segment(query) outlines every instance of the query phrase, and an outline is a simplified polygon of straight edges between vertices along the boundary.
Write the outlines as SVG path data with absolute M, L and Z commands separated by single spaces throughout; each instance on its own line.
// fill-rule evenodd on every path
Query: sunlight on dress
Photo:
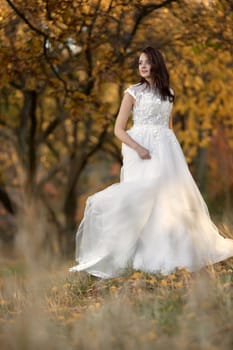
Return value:
M 222 237 L 211 219 L 205 202 L 190 172 L 180 145 L 172 129 L 168 128 L 169 118 L 173 104 L 168 101 L 162 101 L 158 93 L 150 90 L 143 84 L 136 84 L 124 90 L 136 99 L 133 110 L 133 126 L 126 132 L 135 140 L 150 151 L 151 159 L 143 160 L 139 157 L 136 151 L 123 143 L 122 148 L 123 164 L 120 175 L 120 182 L 112 185 L 88 197 L 83 217 L 76 234 L 76 260 L 79 264 L 69 269 L 72 271 L 80 271 L 84 270 L 93 275 L 103 278 L 109 278 L 119 276 L 129 267 L 146 272 L 168 274 L 178 268 L 186 268 L 192 272 L 210 263 L 215 263 L 233 256 L 233 240 Z

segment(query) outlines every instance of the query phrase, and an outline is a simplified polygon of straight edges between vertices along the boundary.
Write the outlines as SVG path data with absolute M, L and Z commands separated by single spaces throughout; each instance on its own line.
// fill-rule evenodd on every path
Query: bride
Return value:
M 217 228 L 211 220 L 206 204 L 190 172 L 181 148 L 172 129 L 172 110 L 174 99 L 174 92 L 169 86 L 169 75 L 162 54 L 150 46 L 141 52 L 139 59 L 139 71 L 141 78 L 140 82 L 126 89 L 115 124 L 114 133 L 122 142 L 123 165 L 121 169 L 120 181 L 88 197 L 83 218 L 79 226 L 76 236 L 76 260 L 79 264 L 69 269 L 72 271 L 86 271 L 90 274 L 103 278 L 108 278 L 119 276 L 129 267 L 146 272 L 168 274 L 178 268 L 186 268 L 192 272 L 210 263 L 215 263 L 233 256 L 233 240 L 222 237 Z M 130 129 L 126 129 L 128 118 L 133 111 L 133 125 Z

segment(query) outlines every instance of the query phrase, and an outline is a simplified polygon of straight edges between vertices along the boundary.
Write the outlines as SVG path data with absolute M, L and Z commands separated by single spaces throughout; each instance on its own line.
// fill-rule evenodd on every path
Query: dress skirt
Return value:
M 79 226 L 76 236 L 76 260 L 78 264 L 70 269 L 70 271 L 80 271 L 84 270 L 93 275 L 103 278 L 109 278 L 121 275 L 128 267 L 147 272 L 169 274 L 177 268 L 185 268 L 191 271 L 195 271 L 206 265 L 215 263 L 233 256 L 233 240 L 224 238 L 220 233 L 210 217 L 207 206 L 190 172 L 180 145 L 172 129 L 163 126 L 138 124 L 126 131 L 130 136 L 150 151 L 151 159 L 142 160 L 135 150 L 123 143 L 122 148 L 123 164 L 120 175 L 120 181 L 88 197 L 83 218 Z

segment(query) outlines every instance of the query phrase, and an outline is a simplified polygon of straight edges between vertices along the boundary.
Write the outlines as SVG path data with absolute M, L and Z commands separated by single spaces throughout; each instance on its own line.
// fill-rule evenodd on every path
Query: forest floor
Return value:
M 36 216 L 28 215 L 20 223 L 22 228 L 18 235 L 18 249 L 21 249 L 21 255 L 10 257 L 11 250 L 1 249 L 0 262 L 0 350 L 106 350 L 150 350 L 154 349 L 191 350 L 229 350 L 233 348 L 233 258 L 220 263 L 208 266 L 197 272 L 191 272 L 180 268 L 170 275 L 153 274 L 127 269 L 123 275 L 117 278 L 103 279 L 91 276 L 85 272 L 69 273 L 68 268 L 74 265 L 74 261 L 62 261 L 44 249 L 40 236 L 45 230 L 40 220 L 36 222 Z M 218 227 L 225 237 L 232 238 L 233 228 L 232 218 L 219 221 Z
M 198 272 L 191 273 L 186 270 L 181 269 L 167 276 L 139 272 L 128 269 L 121 277 L 104 280 L 91 276 L 84 272 L 69 273 L 68 269 L 74 262 L 60 263 L 46 269 L 27 268 L 24 262 L 2 259 L 0 267 L 0 338 L 1 350 L 58 349 L 66 350 L 81 349 L 105 349 L 114 350 L 125 349 L 129 350 L 142 349 L 206 349 L 210 350 L 219 349 L 232 349 L 233 335 L 233 259 L 207 267 Z

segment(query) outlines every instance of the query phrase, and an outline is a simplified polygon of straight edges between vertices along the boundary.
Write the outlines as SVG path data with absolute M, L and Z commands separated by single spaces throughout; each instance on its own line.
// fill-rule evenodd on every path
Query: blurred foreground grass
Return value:
M 62 262 L 48 251 L 45 234 L 47 225 L 43 209 L 31 202 L 19 218 L 18 232 L 16 246 L 22 258 L 17 260 L 0 257 L 0 350 L 36 350 L 47 349 L 70 350 L 79 349 L 102 350 L 169 349 L 180 350 L 187 349 L 224 350 L 233 349 L 233 259 L 206 267 L 198 272 L 190 273 L 182 268 L 167 276 L 139 272 L 128 269 L 122 277 L 104 280 L 91 276 L 84 272 L 78 273 L 69 273 L 68 270 L 75 262 Z M 233 229 L 232 216 L 227 216 L 218 226 L 224 236 L 232 238 Z
M 47 270 L 30 271 L 23 262 L 1 261 L 0 276 L 0 339 L 1 349 L 51 349 L 186 349 L 232 349 L 233 339 L 233 259 L 207 267 L 196 273 L 190 273 L 183 269 L 167 276 L 156 275 L 129 270 L 122 276 L 118 278 L 103 280 L 90 276 L 84 272 L 78 273 L 67 273 L 68 267 L 73 264 L 63 263 Z

